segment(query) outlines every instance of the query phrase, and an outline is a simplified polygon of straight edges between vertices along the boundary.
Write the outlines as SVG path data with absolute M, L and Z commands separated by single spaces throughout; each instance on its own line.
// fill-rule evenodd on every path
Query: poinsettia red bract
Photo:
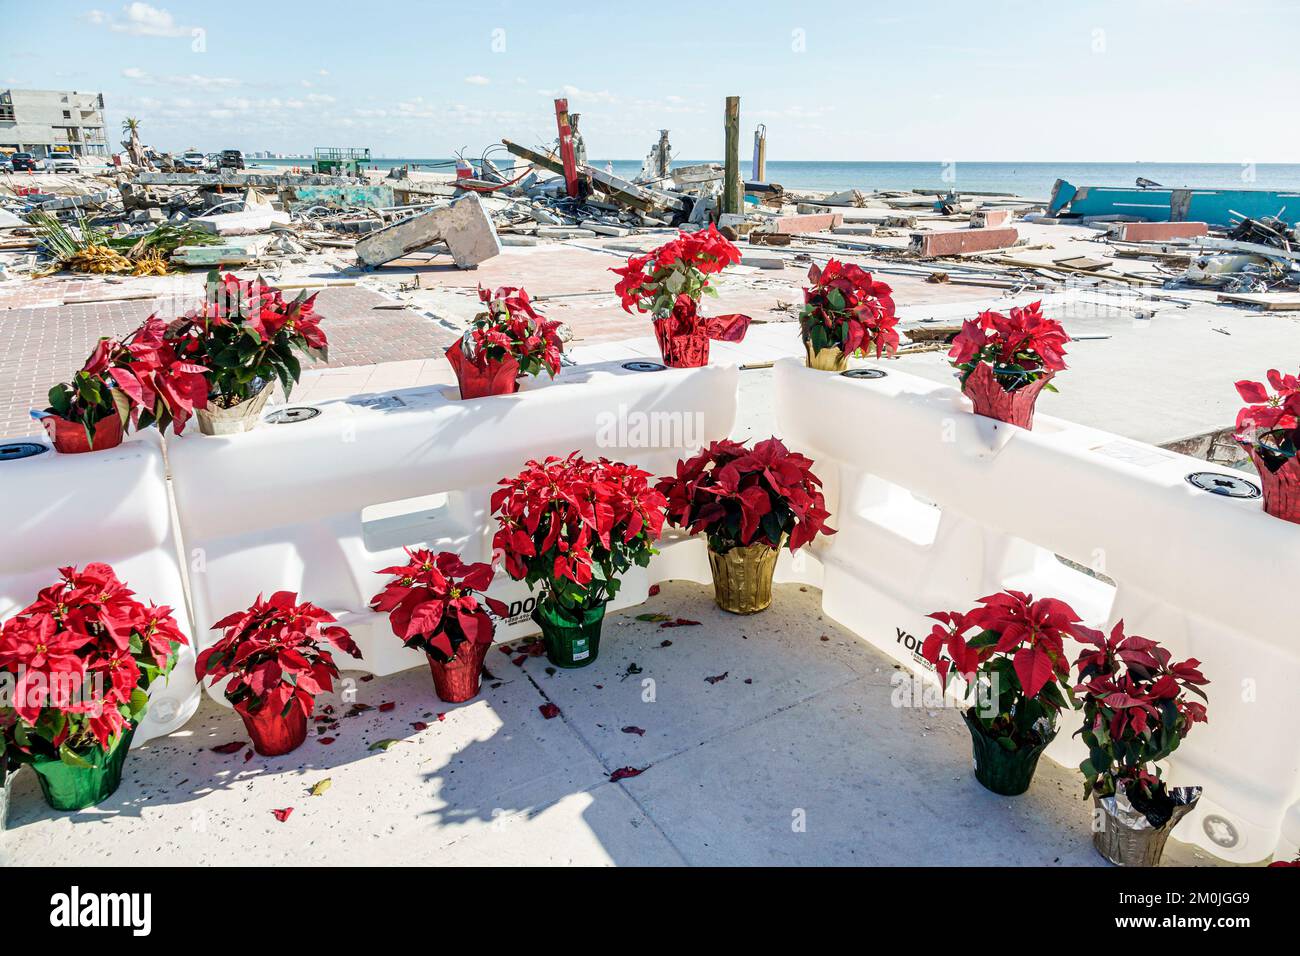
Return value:
M 395 576 L 371 602 L 372 609 L 389 615 L 392 630 L 407 646 L 422 650 L 443 662 L 451 661 L 462 643 L 491 644 L 495 628 L 487 610 L 502 618 L 508 614 L 507 605 L 483 593 L 493 580 L 492 566 L 484 563 L 466 564 L 455 553 L 443 552 L 435 555 L 427 549 L 407 550 L 410 560 L 407 564 L 383 569 L 377 573 Z
M 831 258 L 823 267 L 811 266 L 808 274 L 811 285 L 804 289 L 805 303 L 800 313 L 801 335 L 815 353 L 831 347 L 839 347 L 845 356 L 868 352 L 874 349 L 876 357 L 895 355 L 900 340 L 891 288 L 858 266 Z
M 265 599 L 260 595 L 249 609 L 232 614 L 215 623 L 212 629 L 225 629 L 223 638 L 199 654 L 196 664 L 196 677 L 215 682 L 230 676 L 224 692 L 230 703 L 243 713 L 268 713 L 286 716 L 295 708 L 310 718 L 316 694 L 331 690 L 339 672 L 330 651 L 321 646 L 326 641 L 357 659 L 362 656 L 346 629 L 337 625 L 335 617 L 310 602 L 298 603 L 296 593 L 281 590 Z
M 656 488 L 666 498 L 667 521 L 694 534 L 707 534 L 710 547 L 720 555 L 734 548 L 760 542 L 779 549 L 785 537 L 792 552 L 813 540 L 819 534 L 835 534 L 826 524 L 828 517 L 820 480 L 812 471 L 813 460 L 791 451 L 776 437 L 757 442 L 752 449 L 731 440 L 716 441 L 690 459 L 678 462 L 675 476 L 661 479 Z
M 153 681 L 170 673 L 181 646 L 188 643 L 168 607 L 142 604 L 106 563 L 92 563 L 79 570 L 72 566 L 60 569 L 60 581 L 40 591 L 36 600 L 0 625 L 0 669 L 14 675 L 11 706 L 16 720 L 10 731 L 23 759 L 37 754 L 56 756 L 68 751 L 77 755 L 95 747 L 109 752 L 126 729 L 136 726 L 147 710 L 147 692 Z

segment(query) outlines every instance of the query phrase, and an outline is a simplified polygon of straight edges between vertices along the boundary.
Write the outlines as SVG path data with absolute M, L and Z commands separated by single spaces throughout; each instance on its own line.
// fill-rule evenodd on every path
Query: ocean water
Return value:
M 847 189 L 909 189 L 975 191 L 1013 193 L 1033 199 L 1047 200 L 1058 177 L 1076 185 L 1133 186 L 1139 176 L 1169 187 L 1300 189 L 1300 164 L 1093 163 L 939 162 L 890 162 L 792 161 L 768 160 L 767 179 L 794 190 L 837 191 Z M 408 163 L 448 172 L 454 167 L 454 159 L 381 159 L 371 163 L 375 168 L 387 169 Z M 590 164 L 602 168 L 611 163 L 614 174 L 630 180 L 639 173 L 642 161 L 591 159 Z M 310 159 L 250 160 L 250 165 L 310 166 Z M 720 160 L 674 160 L 675 166 Z M 742 158 L 742 174 L 749 177 L 750 162 Z M 506 165 L 508 158 L 496 158 L 499 167 Z

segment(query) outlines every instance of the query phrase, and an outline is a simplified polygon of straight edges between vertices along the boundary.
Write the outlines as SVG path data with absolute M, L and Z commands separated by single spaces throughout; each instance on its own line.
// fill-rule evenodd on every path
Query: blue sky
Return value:
M 592 159 L 640 159 L 664 126 L 680 158 L 721 157 L 723 98 L 742 96 L 742 144 L 758 122 L 767 124 L 770 159 L 1271 162 L 1300 162 L 1300 126 L 1290 105 L 1300 84 L 1300 4 L 1292 0 L 1130 0 L 1126 2 L 874 2 L 624 3 L 414 2 L 159 1 L 143 3 L 0 0 L 6 27 L 0 37 L 0 82 L 5 86 L 103 91 L 114 131 L 125 114 L 140 118 L 146 143 L 165 149 L 308 151 L 316 145 L 361 145 L 387 156 L 442 157 L 464 146 L 473 155 L 502 136 L 535 145 L 554 138 L 553 97 L 566 94 L 582 125 Z

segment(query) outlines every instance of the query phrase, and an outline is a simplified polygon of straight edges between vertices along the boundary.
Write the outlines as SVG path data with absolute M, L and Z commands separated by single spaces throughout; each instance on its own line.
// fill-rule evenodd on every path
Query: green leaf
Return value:
M 660 622 L 667 621 L 672 619 L 669 615 L 658 613 L 645 613 L 636 616 L 636 620 L 648 622 Z
M 395 745 L 405 741 L 390 738 L 381 740 L 371 744 L 368 748 L 369 751 L 381 751 L 385 752 Z
M 319 781 L 309 789 L 309 796 L 320 796 L 330 789 L 332 782 L 330 778 L 326 778 Z
M 93 765 L 70 748 L 64 742 L 59 749 L 59 756 L 61 761 L 66 765 L 82 769 L 92 769 Z

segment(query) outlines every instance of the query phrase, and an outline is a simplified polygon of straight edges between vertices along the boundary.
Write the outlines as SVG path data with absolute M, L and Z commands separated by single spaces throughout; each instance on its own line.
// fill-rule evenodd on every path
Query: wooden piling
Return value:
M 742 183 L 739 162 L 739 131 L 740 125 L 739 108 L 740 96 L 728 96 L 726 100 L 724 123 L 725 135 L 725 162 L 724 185 L 721 208 L 722 213 L 741 214 L 743 205 Z

